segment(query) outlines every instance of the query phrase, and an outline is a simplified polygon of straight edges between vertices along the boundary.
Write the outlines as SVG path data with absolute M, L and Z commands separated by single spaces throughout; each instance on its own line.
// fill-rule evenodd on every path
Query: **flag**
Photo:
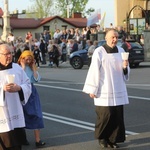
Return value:
M 103 15 L 102 19 L 100 21 L 100 26 L 102 30 L 104 27 L 104 23 L 105 21 L 106 11 Z
M 92 14 L 92 15 L 87 18 L 87 26 L 93 25 L 94 24 L 98 22 L 99 22 L 99 21 L 101 18 L 101 14 L 100 9 L 98 10 Z

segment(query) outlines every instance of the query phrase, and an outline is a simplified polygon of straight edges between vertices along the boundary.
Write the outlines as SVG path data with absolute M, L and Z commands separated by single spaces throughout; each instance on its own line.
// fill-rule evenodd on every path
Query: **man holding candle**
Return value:
M 123 105 L 127 104 L 129 103 L 128 98 L 128 96 L 126 88 L 125 81 L 129 79 L 129 75 L 130 69 L 128 64 L 128 60 L 123 60 L 122 57 L 121 53 L 124 52 L 123 48 L 116 46 L 118 39 L 118 32 L 114 29 L 110 29 L 106 34 L 106 44 L 96 49 L 93 54 L 92 59 L 91 65 L 88 72 L 83 90 L 83 92 L 87 93 L 90 97 L 94 99 L 94 103 L 96 107 L 96 111 L 97 117 L 95 128 L 95 136 L 99 141 L 100 146 L 103 148 L 117 148 L 119 147 L 117 143 L 124 142 L 125 140 L 125 130 L 123 114 Z
M 26 104 L 31 93 L 31 86 L 29 78 L 27 76 L 24 71 L 18 64 L 14 63 L 12 63 L 12 59 L 11 48 L 6 44 L 1 44 L 0 47 L 0 150 L 21 150 L 21 145 L 24 143 L 23 134 L 21 134 L 22 128 L 25 127 L 25 123 L 23 110 L 22 105 Z M 10 79 L 13 77 L 14 75 L 14 79 Z

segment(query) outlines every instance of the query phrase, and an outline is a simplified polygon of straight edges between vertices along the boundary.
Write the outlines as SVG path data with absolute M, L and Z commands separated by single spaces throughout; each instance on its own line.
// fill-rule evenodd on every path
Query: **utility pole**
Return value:
M 7 39 L 7 37 L 10 32 L 10 17 L 8 7 L 8 0 L 4 0 L 4 9 L 3 13 L 4 11 L 2 18 L 3 16 L 3 32 L 1 37 L 2 41 L 6 41 Z
M 66 7 L 67 11 L 67 18 L 69 18 L 69 4 L 68 0 L 66 0 L 67 8 Z

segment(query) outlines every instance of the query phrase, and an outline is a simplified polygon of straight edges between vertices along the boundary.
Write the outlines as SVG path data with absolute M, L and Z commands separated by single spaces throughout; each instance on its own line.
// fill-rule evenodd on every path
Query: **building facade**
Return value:
M 141 18 L 145 19 L 145 27 L 147 22 L 147 24 L 150 24 L 150 0 L 122 0 L 124 1 L 118 0 L 114 0 L 115 4 L 115 25 L 118 26 L 122 26 L 126 28 L 127 28 L 127 23 L 128 19 Z
M 37 18 L 25 18 L 17 14 L 10 15 L 10 32 L 14 34 L 15 37 L 20 37 L 20 36 L 24 39 L 25 39 L 26 33 L 30 31 L 32 34 L 34 39 L 35 38 L 40 38 L 40 34 L 44 32 L 46 30 L 52 32 L 50 33 L 54 33 L 56 30 L 57 29 L 63 30 L 63 29 L 80 28 L 78 29 L 82 30 L 82 28 L 86 27 L 87 23 L 87 19 L 86 18 L 82 18 L 81 13 L 76 13 L 72 15 L 72 18 L 63 18 L 59 16 L 53 16 L 46 18 L 39 19 Z M 4 11 L 0 10 L 0 32 L 1 36 L 3 32 L 3 12 Z M 91 26 L 93 27 L 97 26 L 95 25 L 97 24 L 93 25 Z

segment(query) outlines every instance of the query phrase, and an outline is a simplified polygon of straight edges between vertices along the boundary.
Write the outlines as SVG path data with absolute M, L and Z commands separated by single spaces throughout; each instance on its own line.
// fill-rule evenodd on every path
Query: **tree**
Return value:
M 85 10 L 85 15 L 92 15 L 90 14 L 96 10 L 92 8 L 91 8 L 89 8 L 86 12 Z
M 29 15 L 32 12 L 36 13 L 36 17 L 39 18 L 43 18 L 56 15 L 60 15 L 62 17 L 66 17 L 67 15 L 67 6 L 69 6 L 69 15 L 71 16 L 74 12 L 78 12 L 82 13 L 83 16 L 92 14 L 90 13 L 95 11 L 93 10 L 95 9 L 91 8 L 87 10 L 86 9 L 86 5 L 88 2 L 88 0 L 54 0 L 29 0 L 33 3 L 32 4 L 29 8 L 28 11 Z
M 70 15 L 74 13 L 75 12 L 79 12 L 83 14 L 84 15 L 88 13 L 95 11 L 93 10 L 95 9 L 91 8 L 86 11 L 85 8 L 86 10 L 86 5 L 88 2 L 88 0 L 57 0 L 56 3 L 57 1 L 56 5 L 59 12 L 61 12 L 61 16 L 64 17 L 68 16 L 67 15 L 67 5 L 69 5 L 69 13 Z
M 38 18 L 42 18 L 49 17 L 51 14 L 53 7 L 52 9 L 53 4 L 52 0 L 30 0 L 33 4 L 28 8 L 28 12 L 32 13 L 30 12 L 32 12 L 36 13 L 36 17 Z

